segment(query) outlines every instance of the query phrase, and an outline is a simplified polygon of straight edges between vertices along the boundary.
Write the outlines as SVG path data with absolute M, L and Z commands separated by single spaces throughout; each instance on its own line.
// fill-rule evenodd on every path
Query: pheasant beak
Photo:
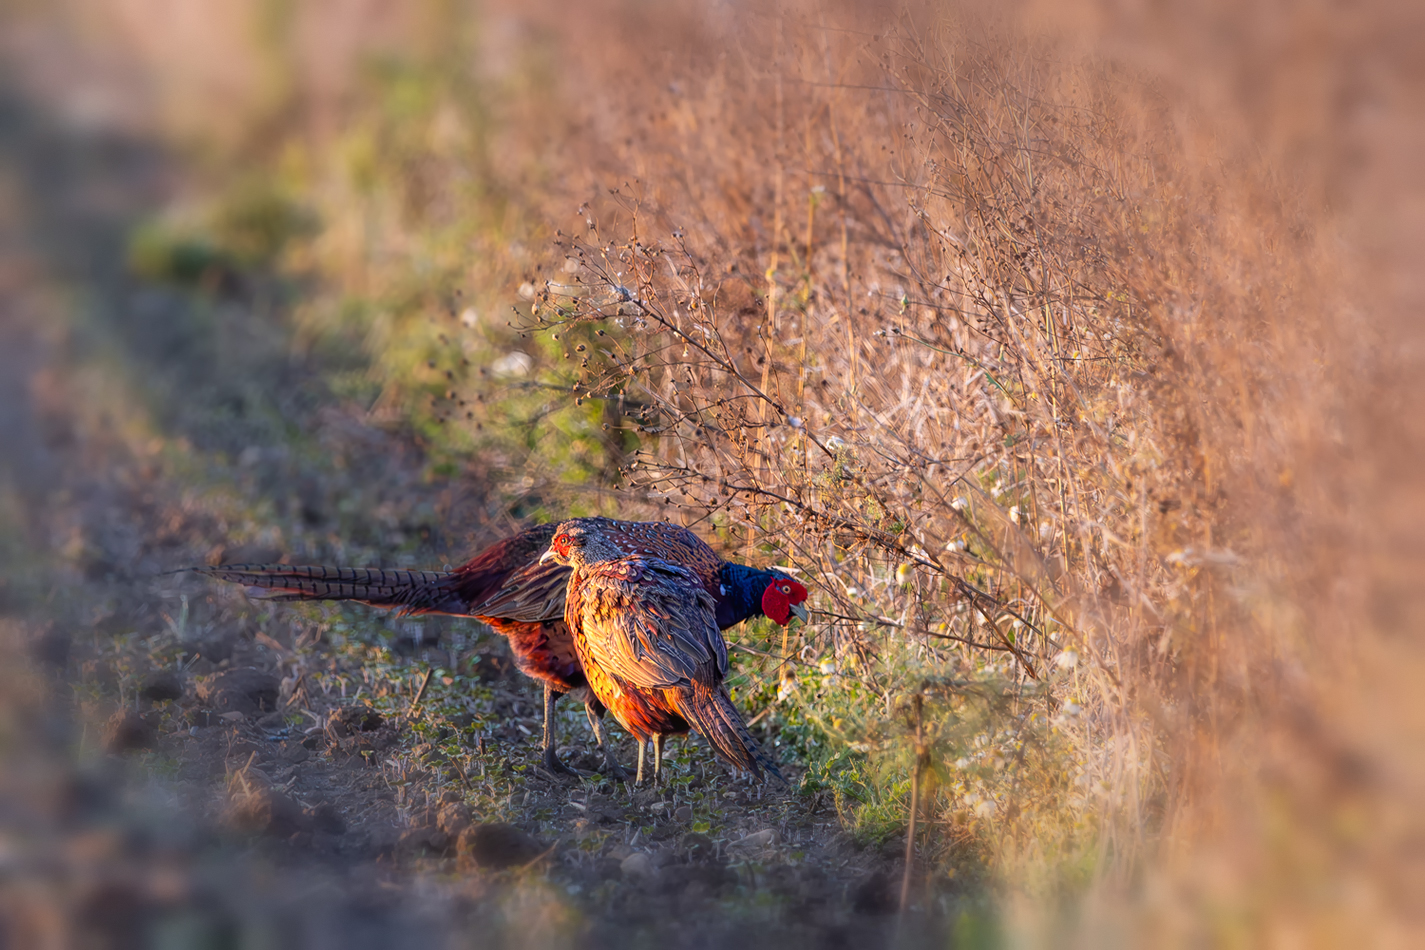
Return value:
M 552 548 L 547 550 L 539 557 L 538 562 L 539 564 L 543 564 L 554 558 L 556 556 L 554 551 Z
M 791 612 L 804 623 L 809 622 L 809 612 L 804 604 L 791 604 L 790 607 Z

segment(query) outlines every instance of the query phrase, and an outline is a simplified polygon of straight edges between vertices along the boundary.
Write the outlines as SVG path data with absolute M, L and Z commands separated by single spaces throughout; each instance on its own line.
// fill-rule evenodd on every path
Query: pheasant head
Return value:
M 733 563 L 725 563 L 719 572 L 718 623 L 724 629 L 760 614 L 785 627 L 794 615 L 804 622 L 808 621 L 808 612 L 804 604 L 808 596 L 807 587 L 779 571 L 759 569 Z
M 764 590 L 761 600 L 762 612 L 776 623 L 784 626 L 790 622 L 791 617 L 795 615 L 805 623 L 809 618 L 809 613 L 804 604 L 808 596 L 808 590 L 800 583 L 784 576 L 774 575 Z
M 540 563 L 551 561 L 578 569 L 587 563 L 615 559 L 623 553 L 599 530 L 604 519 L 588 518 L 568 521 L 561 524 L 550 542 L 549 548 L 540 557 Z

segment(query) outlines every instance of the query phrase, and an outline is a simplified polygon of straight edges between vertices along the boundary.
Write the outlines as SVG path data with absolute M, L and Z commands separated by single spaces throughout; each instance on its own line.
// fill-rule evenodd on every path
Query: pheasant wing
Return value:
M 456 576 L 452 587 L 465 601 L 465 613 L 475 616 L 530 623 L 562 619 L 568 570 L 556 564 L 538 564 L 538 557 L 547 547 L 557 525 L 546 524 L 533 526 L 489 546 L 453 572 Z
M 657 559 L 688 568 L 709 592 L 718 595 L 718 577 L 723 561 L 695 532 L 683 526 L 664 522 L 644 522 L 622 521 L 601 517 L 573 519 L 566 524 L 579 524 L 595 532 L 624 558 Z
M 531 563 L 511 573 L 499 589 L 481 599 L 470 604 L 469 611 L 472 615 L 492 617 L 527 622 L 534 622 L 563 619 L 565 611 L 566 590 L 571 569 L 551 561 L 543 564 Z
M 717 576 L 723 561 L 702 538 L 685 526 L 663 522 L 618 522 L 616 528 L 607 532 L 607 536 L 622 548 L 626 555 L 655 558 L 685 567 L 692 572 L 710 593 L 717 593 Z
M 628 558 L 588 565 L 581 583 L 580 622 L 588 648 L 606 671 L 640 688 L 665 688 L 684 683 L 713 683 L 726 672 L 728 663 L 726 644 L 717 626 L 713 600 L 697 577 L 686 568 L 656 559 Z

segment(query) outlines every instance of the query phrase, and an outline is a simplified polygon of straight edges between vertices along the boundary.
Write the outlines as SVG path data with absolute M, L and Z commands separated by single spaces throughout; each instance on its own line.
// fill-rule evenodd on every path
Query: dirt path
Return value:
M 260 941 L 295 946 L 428 946 L 444 938 L 484 944 L 622 946 L 632 939 L 693 945 L 881 943 L 893 933 L 900 842 L 862 851 L 841 830 L 830 802 L 815 794 L 773 793 L 733 783 L 695 742 L 674 757 L 669 788 L 632 793 L 599 780 L 560 782 L 535 769 L 540 708 L 534 685 L 511 675 L 501 644 L 476 624 L 454 621 L 408 628 L 367 612 L 263 607 L 199 581 L 156 575 L 189 562 L 277 558 L 437 565 L 505 527 L 498 508 L 465 485 L 430 480 L 412 439 L 374 428 L 324 390 L 317 368 L 290 357 L 281 313 L 256 313 L 249 300 L 199 298 L 137 283 L 124 271 L 125 237 L 134 221 L 161 203 L 177 171 L 159 149 L 109 130 L 66 125 L 7 85 L 0 99 L 0 539 L 0 624 L 17 661 L 4 675 L 5 780 L 0 785 L 0 914 L 11 945 L 196 946 Z M 572 707 L 560 721 L 570 761 L 588 768 L 597 760 Z M 435 677 L 418 709 L 410 703 L 426 670 Z M 921 932 L 915 919 L 900 925 L 903 940 Z

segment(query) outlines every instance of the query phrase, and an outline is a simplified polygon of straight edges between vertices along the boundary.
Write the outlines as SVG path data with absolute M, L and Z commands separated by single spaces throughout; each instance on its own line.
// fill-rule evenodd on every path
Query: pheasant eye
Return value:
M 790 593 L 790 588 L 785 585 L 780 586 L 780 591 L 785 594 L 786 593 Z

